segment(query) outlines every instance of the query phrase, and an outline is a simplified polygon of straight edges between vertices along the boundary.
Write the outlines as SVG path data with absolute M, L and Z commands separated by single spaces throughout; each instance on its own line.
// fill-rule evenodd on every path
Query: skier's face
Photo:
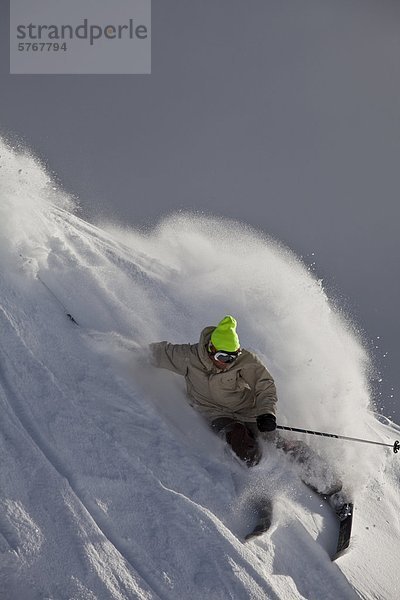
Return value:
M 232 363 L 227 364 L 217 360 L 217 359 L 214 358 L 212 354 L 209 354 L 210 358 L 213 363 L 218 369 L 223 370 L 227 369 Z
M 241 353 L 240 348 L 237 352 L 217 351 L 210 342 L 207 350 L 209 356 L 213 363 L 218 369 L 223 370 L 227 369 L 236 359 Z

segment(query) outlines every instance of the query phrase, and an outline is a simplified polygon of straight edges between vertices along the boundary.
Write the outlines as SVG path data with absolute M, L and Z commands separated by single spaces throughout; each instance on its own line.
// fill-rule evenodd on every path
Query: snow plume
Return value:
M 14 256 L 27 250 L 31 253 L 43 250 L 48 238 L 46 228 L 46 216 L 50 205 L 52 204 L 71 211 L 74 207 L 74 202 L 56 186 L 51 177 L 39 160 L 26 149 L 15 149 L 0 139 L 0 251 L 3 261 L 6 254 L 12 261 Z
M 368 389 L 369 358 L 356 331 L 328 299 L 321 284 L 291 251 L 249 227 L 224 219 L 185 214 L 172 216 L 150 231 L 127 230 L 108 225 L 100 229 L 73 215 L 74 203 L 62 193 L 36 159 L 2 144 L 0 154 L 0 415 L 0 505 L 5 509 L 0 517 L 0 581 L 4 598 L 155 598 L 332 598 L 354 599 L 356 590 L 365 598 L 381 597 L 390 600 L 396 567 L 398 538 L 398 464 L 383 449 L 318 438 L 305 438 L 331 461 L 356 497 L 355 535 L 360 544 L 333 570 L 327 551 L 338 527 L 334 518 L 300 481 L 283 455 L 266 443 L 263 461 L 249 472 L 237 464 L 224 445 L 185 401 L 183 379 L 165 371 L 156 371 L 146 363 L 146 348 L 149 341 L 196 342 L 203 327 L 217 323 L 227 312 L 236 316 L 242 345 L 258 353 L 276 379 L 279 394 L 278 421 L 286 424 L 390 441 L 399 433 L 394 424 L 378 422 L 371 413 Z M 273 528 L 259 541 L 243 545 L 243 537 L 252 520 L 251 504 L 265 495 L 274 501 Z M 374 552 L 366 553 L 375 523 Z M 72 313 L 78 326 L 65 317 Z M 312 567 L 319 578 L 308 577 Z
M 243 346 L 253 350 L 263 359 L 275 378 L 279 394 L 278 417 L 280 424 L 355 436 L 368 434 L 371 420 L 368 381 L 370 360 L 359 336 L 350 321 L 346 320 L 327 297 L 322 284 L 290 250 L 262 234 L 237 222 L 209 217 L 182 214 L 169 217 L 147 235 L 108 227 L 112 235 L 135 251 L 139 250 L 170 270 L 168 278 L 162 283 L 169 300 L 167 304 L 155 301 L 154 312 L 158 326 L 158 338 L 180 343 L 197 341 L 199 332 L 204 326 L 215 324 L 226 314 L 233 314 L 238 320 L 238 332 Z M 343 464 L 343 452 L 356 463 L 353 475 L 363 476 L 356 454 L 370 456 L 367 450 L 325 439 L 307 437 L 307 441 Z
M 100 232 L 71 214 L 74 204 L 56 185 L 37 159 L 25 152 L 19 153 L 1 144 L 1 174 L 0 237 L 3 255 L 39 275 L 59 295 L 78 307 L 80 320 L 91 329 L 113 331 L 144 346 L 151 340 L 164 339 L 179 343 L 196 342 L 203 327 L 217 323 L 225 314 L 233 314 L 238 320 L 238 330 L 242 345 L 257 352 L 271 371 L 276 381 L 279 395 L 278 415 L 280 424 L 356 436 L 368 435 L 371 420 L 368 384 L 369 358 L 356 331 L 327 298 L 321 283 L 291 251 L 274 240 L 238 222 L 190 214 L 172 215 L 150 231 L 142 232 L 105 225 Z M 360 448 L 325 439 L 307 438 L 308 442 L 343 464 L 344 451 L 359 478 L 363 473 Z M 369 461 L 370 453 L 363 447 L 363 454 Z

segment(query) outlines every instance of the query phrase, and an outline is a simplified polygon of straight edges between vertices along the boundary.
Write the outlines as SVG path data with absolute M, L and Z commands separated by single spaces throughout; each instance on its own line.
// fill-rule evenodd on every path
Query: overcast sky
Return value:
M 57 174 L 62 184 L 80 198 L 85 217 L 92 221 L 102 217 L 137 226 L 157 221 L 161 215 L 177 209 L 199 210 L 235 218 L 260 228 L 288 245 L 309 264 L 316 260 L 316 272 L 342 300 L 370 339 L 380 336 L 376 353 L 384 370 L 383 398 L 387 415 L 398 405 L 400 351 L 398 310 L 400 291 L 399 265 L 400 101 L 400 3 L 396 0 L 184 0 L 152 0 L 152 75 L 113 76 L 43 76 L 9 75 L 8 9 L 6 0 L 1 0 L 0 129 L 3 134 L 23 139 Z

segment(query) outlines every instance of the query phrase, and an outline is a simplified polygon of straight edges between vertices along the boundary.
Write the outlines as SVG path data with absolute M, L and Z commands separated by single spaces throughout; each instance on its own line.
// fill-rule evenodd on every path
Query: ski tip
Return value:
M 336 561 L 336 560 L 349 552 L 350 548 L 350 541 L 347 545 L 339 550 L 337 550 L 332 558 L 332 561 Z
M 342 506 L 341 510 L 337 510 L 336 513 L 340 523 L 339 527 L 339 531 L 337 547 L 335 554 L 332 559 L 334 561 L 348 552 L 350 544 L 352 531 L 353 511 L 354 508 L 353 503 L 347 503 Z
M 266 530 L 258 530 L 250 533 L 245 536 L 245 542 L 253 540 L 253 539 L 261 537 L 265 532 L 266 534 Z
M 259 537 L 266 533 L 270 528 L 271 523 L 270 519 L 269 519 L 260 523 L 249 533 L 245 536 L 245 541 L 248 541 L 253 539 L 254 538 Z

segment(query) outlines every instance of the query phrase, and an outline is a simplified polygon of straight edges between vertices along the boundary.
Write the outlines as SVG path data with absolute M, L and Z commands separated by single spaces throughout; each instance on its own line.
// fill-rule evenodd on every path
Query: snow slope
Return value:
M 166 220 L 153 231 L 143 232 L 96 227 L 76 217 L 73 202 L 60 191 L 36 159 L 1 144 L 0 155 L 0 452 L 0 597 L 5 600 L 124 599 L 357 599 L 395 600 L 400 596 L 398 547 L 400 503 L 398 493 L 400 468 L 398 456 L 383 448 L 315 438 L 307 440 L 335 466 L 356 502 L 352 551 L 332 564 L 329 558 L 336 523 L 324 505 L 303 485 L 283 455 L 266 445 L 262 463 L 248 472 L 238 464 L 185 401 L 183 379 L 164 371 L 156 371 L 147 364 L 147 343 L 164 338 L 174 342 L 197 341 L 200 330 L 230 312 L 238 318 L 241 344 L 258 352 L 273 373 L 279 389 L 279 423 L 392 442 L 400 436 L 398 426 L 373 414 L 368 387 L 370 362 L 359 336 L 327 298 L 321 284 L 290 251 L 237 223 L 184 214 Z M 245 545 L 242 538 L 252 524 L 251 502 L 267 494 L 274 499 L 275 511 L 271 532 Z M 66 318 L 69 311 L 79 325 Z

